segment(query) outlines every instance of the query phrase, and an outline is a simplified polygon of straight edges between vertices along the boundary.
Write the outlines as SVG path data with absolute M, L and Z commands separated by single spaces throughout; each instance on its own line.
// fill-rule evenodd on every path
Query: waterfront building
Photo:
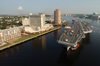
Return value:
M 93 15 L 97 15 L 96 11 L 95 13 L 94 11 Z
M 15 39 L 21 36 L 21 28 L 20 30 L 21 26 L 20 28 L 18 27 L 14 28 L 7 29 L 1 30 L 0 31 L 0 47 L 6 44 L 7 44 L 7 42 Z
M 29 16 L 30 22 L 30 26 L 33 26 L 43 28 L 45 25 L 45 14 L 44 13 L 40 13 L 37 15 L 31 15 Z
M 95 19 L 100 19 L 100 15 L 93 15 L 92 17 Z
M 97 13 L 95 11 L 92 16 L 93 19 L 100 19 L 100 15 L 97 15 Z
M 54 25 L 49 24 L 45 24 L 45 14 L 44 13 L 40 13 L 37 15 L 31 15 L 28 17 L 30 18 L 25 20 L 24 18 L 22 22 L 24 24 L 22 25 L 26 27 L 24 27 L 25 32 L 30 33 L 35 33 L 47 30 L 51 29 L 53 26 Z M 30 26 L 25 26 L 25 25 L 29 25 Z
M 54 23 L 57 24 L 61 24 L 61 11 L 58 9 L 57 8 L 54 12 Z

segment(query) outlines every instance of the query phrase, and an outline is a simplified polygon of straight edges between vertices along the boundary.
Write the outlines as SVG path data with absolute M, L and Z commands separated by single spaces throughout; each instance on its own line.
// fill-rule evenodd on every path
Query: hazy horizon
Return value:
M 61 0 L 63 1 L 59 0 L 61 1 L 55 0 L 48 0 L 50 1 L 44 0 L 41 1 L 37 0 L 15 0 L 17 1 L 11 0 L 2 0 L 0 3 L 0 14 L 12 14 L 10 15 L 15 14 L 26 14 L 31 13 L 35 14 L 40 13 L 53 14 L 55 9 L 59 9 L 61 10 L 61 14 L 92 14 L 94 12 L 98 12 L 96 13 L 100 14 L 100 9 L 98 9 L 100 5 L 99 2 L 100 4 L 100 0 L 87 0 L 89 1 L 85 0 Z

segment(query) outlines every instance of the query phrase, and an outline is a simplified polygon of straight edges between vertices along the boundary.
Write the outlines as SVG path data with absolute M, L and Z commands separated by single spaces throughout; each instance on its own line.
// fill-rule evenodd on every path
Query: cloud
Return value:
M 18 8 L 18 10 L 22 10 L 23 9 L 20 5 Z
M 63 4 L 65 4 L 64 2 Z

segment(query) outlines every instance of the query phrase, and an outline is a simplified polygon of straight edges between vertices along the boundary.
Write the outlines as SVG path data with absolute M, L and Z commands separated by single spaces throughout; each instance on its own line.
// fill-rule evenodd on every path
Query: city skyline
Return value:
M 9 0 L 2 0 L 0 3 L 0 14 L 26 14 L 31 13 L 35 14 L 43 12 L 41 13 L 52 14 L 54 13 L 52 12 L 56 9 L 60 9 L 62 12 L 62 14 L 69 14 L 67 13 L 72 14 L 92 14 L 94 12 L 98 12 L 96 13 L 100 14 L 100 9 L 98 9 L 100 5 L 99 3 L 100 1 L 98 0 L 88 0 L 88 1 L 86 0 L 82 1 L 84 0 L 79 1 L 81 0 L 65 0 L 61 1 L 55 0 L 49 0 L 51 1 L 44 0 L 40 1 L 36 0 L 26 0 L 28 1 L 24 0 L 19 1 L 21 0 L 14 1 L 12 0 L 7 1 Z

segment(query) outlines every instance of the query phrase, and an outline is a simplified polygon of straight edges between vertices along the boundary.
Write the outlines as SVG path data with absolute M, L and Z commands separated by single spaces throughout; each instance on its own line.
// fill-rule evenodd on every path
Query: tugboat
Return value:
M 85 34 L 93 32 L 92 31 L 92 29 L 90 23 L 84 22 L 75 22 L 75 18 L 73 21 L 72 19 L 73 23 L 65 27 L 65 32 L 61 35 L 59 41 L 58 39 L 58 43 L 64 45 L 64 47 L 66 47 L 68 51 L 71 47 L 71 50 L 76 50 L 79 46 L 78 42 L 83 38 L 85 38 Z

